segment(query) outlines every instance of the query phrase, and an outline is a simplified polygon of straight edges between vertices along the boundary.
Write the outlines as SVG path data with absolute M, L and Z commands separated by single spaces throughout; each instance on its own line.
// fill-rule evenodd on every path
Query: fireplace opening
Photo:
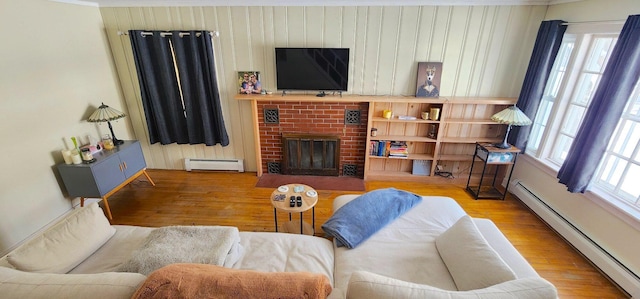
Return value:
M 298 134 L 282 134 L 283 158 L 283 166 L 282 173 L 290 175 L 310 175 L 339 176 L 340 146 L 340 136 L 330 135 Z

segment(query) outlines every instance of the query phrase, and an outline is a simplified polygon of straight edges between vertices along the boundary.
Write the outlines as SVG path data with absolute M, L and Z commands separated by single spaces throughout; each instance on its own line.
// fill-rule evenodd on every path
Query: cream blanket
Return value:
M 155 270 L 167 265 L 177 263 L 188 263 L 209 264 L 226 267 L 231 267 L 239 260 L 243 253 L 243 249 L 240 243 L 239 231 L 236 227 L 220 226 L 169 226 L 156 229 L 151 232 L 141 247 L 133 252 L 131 258 L 121 266 L 120 271 L 125 272 L 134 272 L 148 275 Z

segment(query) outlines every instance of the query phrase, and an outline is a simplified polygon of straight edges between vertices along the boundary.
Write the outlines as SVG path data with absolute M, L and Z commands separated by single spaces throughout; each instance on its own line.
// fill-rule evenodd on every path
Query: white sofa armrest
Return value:
M 359 298 L 375 299 L 398 298 L 464 299 L 480 299 L 484 298 L 489 299 L 509 299 L 513 298 L 524 299 L 553 299 L 557 298 L 557 292 L 554 286 L 550 283 L 542 278 L 525 278 L 512 280 L 495 285 L 486 288 L 468 291 L 449 291 L 422 284 L 418 284 L 395 279 L 364 271 L 357 271 L 352 274 L 349 283 L 346 298 L 358 299 Z
M 34 299 L 68 298 L 80 299 L 83 298 L 130 298 L 137 289 L 140 284 L 145 281 L 146 276 L 136 273 L 121 273 L 113 272 L 94 274 L 64 274 L 42 273 L 31 273 L 4 267 L 0 267 L 0 294 L 2 294 L 2 298 L 13 299 L 23 299 L 27 298 Z

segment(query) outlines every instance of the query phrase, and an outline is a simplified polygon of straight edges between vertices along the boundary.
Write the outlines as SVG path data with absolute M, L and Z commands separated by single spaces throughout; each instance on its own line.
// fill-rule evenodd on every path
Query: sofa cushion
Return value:
M 209 264 L 171 264 L 153 272 L 131 298 L 251 298 L 326 298 L 331 292 L 332 288 L 329 280 L 325 275 L 307 272 L 264 272 L 248 270 L 231 269 Z
M 356 198 L 346 204 L 336 211 L 322 226 L 323 230 L 329 235 L 334 237 L 338 247 L 344 246 L 350 249 L 354 248 L 374 234 L 389 223 L 409 210 L 415 205 L 422 201 L 422 197 L 408 192 L 391 188 L 370 191 Z
M 493 249 L 484 238 L 469 215 L 465 215 L 460 219 L 451 227 L 435 239 L 436 246 L 439 253 L 455 282 L 457 289 L 461 291 L 480 289 L 511 280 L 516 279 L 515 274 L 502 259 Z
M 0 267 L 0 293 L 3 298 L 12 298 L 21 299 L 25 298 L 34 299 L 67 298 L 130 298 L 134 293 L 138 287 L 146 278 L 144 275 L 136 273 L 115 273 L 115 272 L 95 274 L 63 274 L 41 273 L 30 273 L 4 267 Z
M 115 228 L 111 227 L 102 210 L 97 203 L 93 203 L 83 208 L 80 208 L 35 238 L 29 241 L 7 255 L 7 259 L 12 266 L 19 270 L 30 272 L 57 273 L 67 273 L 101 247 L 115 232 Z
M 442 299 L 510 299 L 514 298 L 523 299 L 542 299 L 546 298 L 553 299 L 557 299 L 557 293 L 555 287 L 547 281 L 541 278 L 526 278 L 508 281 L 486 288 L 468 291 L 449 291 L 422 284 L 418 284 L 395 279 L 364 271 L 356 271 L 352 275 L 349 281 L 346 298 L 360 299 L 358 298 L 376 299 L 399 298 L 419 298 Z

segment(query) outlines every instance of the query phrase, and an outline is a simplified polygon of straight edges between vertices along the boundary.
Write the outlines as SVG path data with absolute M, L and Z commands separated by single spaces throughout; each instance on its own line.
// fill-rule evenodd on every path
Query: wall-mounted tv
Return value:
M 276 71 L 277 89 L 282 91 L 293 90 L 322 91 L 347 91 L 349 64 L 349 48 L 275 48 L 276 62 Z

